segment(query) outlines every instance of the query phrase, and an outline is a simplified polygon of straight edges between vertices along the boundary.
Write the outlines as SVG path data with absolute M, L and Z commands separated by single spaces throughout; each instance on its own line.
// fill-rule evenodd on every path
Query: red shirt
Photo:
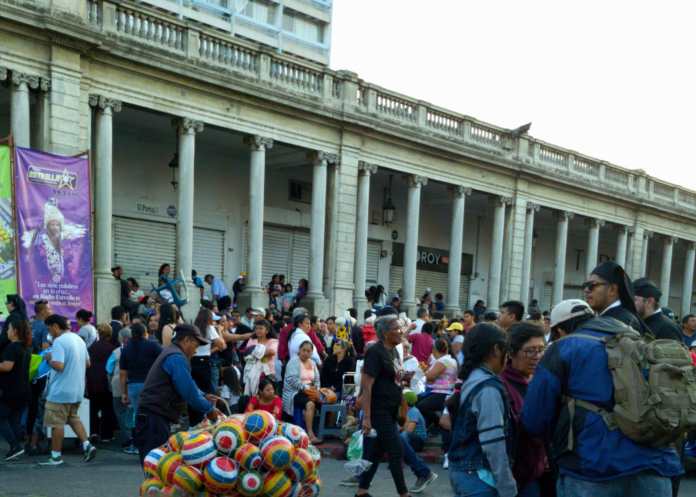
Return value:
M 276 419 L 281 420 L 282 414 L 282 400 L 277 394 L 272 401 L 268 404 L 264 404 L 259 400 L 257 396 L 252 396 L 248 404 L 247 403 L 246 413 L 251 412 L 255 410 L 262 410 L 271 413 Z
M 277 350 L 278 357 L 281 362 L 287 362 L 289 359 L 289 343 L 288 334 L 295 328 L 291 323 L 281 329 L 278 340 L 278 352 Z M 324 347 L 315 330 L 311 329 L 308 335 L 313 344 L 317 350 L 318 354 L 320 355 L 324 353 Z
M 408 339 L 412 346 L 412 354 L 417 358 L 419 362 L 423 362 L 427 363 L 432 353 L 434 340 L 430 334 L 420 332 L 422 333 L 416 333 L 409 335 Z

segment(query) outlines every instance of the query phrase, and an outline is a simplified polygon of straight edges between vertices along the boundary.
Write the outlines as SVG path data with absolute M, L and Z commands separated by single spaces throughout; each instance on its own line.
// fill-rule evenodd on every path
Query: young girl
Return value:
M 281 420 L 282 416 L 282 400 L 276 393 L 275 387 L 272 381 L 269 378 L 265 377 L 260 381 L 257 395 L 253 396 L 247 405 L 246 412 L 251 412 L 255 410 L 263 410 L 272 414 L 277 420 Z
M 233 414 L 238 412 L 239 408 L 238 407 L 241 395 L 242 395 L 241 374 L 239 370 L 236 366 L 233 365 L 223 369 L 222 378 L 223 385 L 222 387 L 220 396 L 228 403 L 230 410 Z

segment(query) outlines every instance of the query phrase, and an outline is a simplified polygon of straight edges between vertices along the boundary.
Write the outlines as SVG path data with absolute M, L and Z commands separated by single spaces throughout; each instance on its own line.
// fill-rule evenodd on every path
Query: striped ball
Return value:
M 190 494 L 196 494 L 203 488 L 203 477 L 201 471 L 192 466 L 180 465 L 173 474 L 173 485 Z
M 260 447 L 263 460 L 266 467 L 271 470 L 284 470 L 289 466 L 294 456 L 295 449 L 292 443 L 284 437 L 278 436 L 266 438 Z
M 246 442 L 247 438 L 243 423 L 235 420 L 221 422 L 215 430 L 213 437 L 218 452 L 225 455 L 230 455 Z
M 293 489 L 293 483 L 285 473 L 281 471 L 273 472 L 266 475 L 263 488 L 264 493 L 266 497 L 289 497 Z
M 308 451 L 304 449 L 297 449 L 288 469 L 287 473 L 295 482 L 303 482 L 308 479 L 310 475 L 314 472 L 315 463 L 312 457 Z
M 173 485 L 173 478 L 177 468 L 183 464 L 182 456 L 179 453 L 171 452 L 164 455 L 159 462 L 158 469 L 158 474 L 160 481 L 167 485 Z
M 315 483 L 311 484 L 302 486 L 302 490 L 299 497 L 317 497 L 320 492 L 320 483 Z
M 277 425 L 275 417 L 267 411 L 258 410 L 247 414 L 246 420 L 244 426 L 250 438 L 256 442 L 260 442 L 270 435 L 277 431 Z
M 321 452 L 313 445 L 308 445 L 307 450 L 311 456 L 314 462 L 315 470 L 318 470 L 319 467 L 321 462 Z
M 263 479 L 260 473 L 253 471 L 250 471 L 240 474 L 237 485 L 237 490 L 242 497 L 255 497 L 260 495 L 264 490 Z
M 159 496 L 164 497 L 181 497 L 181 489 L 180 491 L 177 487 L 171 486 L 164 486 L 160 491 L 160 492 Z
M 215 446 L 212 436 L 207 431 L 199 434 L 191 435 L 185 440 L 181 450 L 181 454 L 185 464 L 189 465 L 202 467 L 215 457 L 217 452 Z
M 290 497 L 300 497 L 302 492 L 302 485 L 299 483 L 293 482 L 292 484 L 292 488 L 290 493 Z
M 262 456 L 259 448 L 252 444 L 247 442 L 242 445 L 235 453 L 235 459 L 241 467 L 247 470 L 256 470 L 260 468 L 263 462 Z
M 143 468 L 146 476 L 151 477 L 159 477 L 158 470 L 158 466 L 161 460 L 167 453 L 167 452 L 160 448 L 157 448 L 152 450 L 148 453 L 144 459 L 143 464 Z
M 169 450 L 176 452 L 180 452 L 185 441 L 190 435 L 188 432 L 179 432 L 170 436 L 168 440 L 168 446 Z
M 300 427 L 296 425 L 288 423 L 282 424 L 281 433 L 284 437 L 291 441 L 295 447 L 300 448 L 306 449 L 309 444 L 309 438 L 305 431 Z
M 238 477 L 238 467 L 237 463 L 228 457 L 217 457 L 210 461 L 206 467 L 203 474 L 205 488 L 211 492 L 220 494 L 224 494 L 234 488 Z
M 165 485 L 157 478 L 149 478 L 144 480 L 140 487 L 140 497 L 159 497 L 160 491 Z

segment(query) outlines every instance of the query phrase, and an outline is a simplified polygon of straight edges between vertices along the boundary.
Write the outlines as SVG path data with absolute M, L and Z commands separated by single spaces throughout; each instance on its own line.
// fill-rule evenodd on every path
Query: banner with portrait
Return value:
M 15 152 L 15 194 L 18 246 L 18 278 L 20 293 L 29 307 L 38 300 L 44 299 L 50 302 L 54 312 L 73 320 L 77 310 L 83 308 L 94 311 L 91 236 L 91 205 L 89 163 L 87 155 L 67 157 L 16 147 Z
M 5 303 L 7 295 L 17 293 L 15 245 L 15 235 L 13 219 L 12 190 L 11 148 L 6 145 L 0 145 L 0 314 L 0 320 L 7 316 L 7 311 Z

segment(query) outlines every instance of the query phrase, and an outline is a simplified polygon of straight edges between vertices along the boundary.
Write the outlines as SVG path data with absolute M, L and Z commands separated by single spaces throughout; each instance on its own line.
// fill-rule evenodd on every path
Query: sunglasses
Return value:
M 582 288 L 584 292 L 585 291 L 591 292 L 595 290 L 594 289 L 600 286 L 605 286 L 609 283 L 597 281 L 587 281 L 582 284 Z

